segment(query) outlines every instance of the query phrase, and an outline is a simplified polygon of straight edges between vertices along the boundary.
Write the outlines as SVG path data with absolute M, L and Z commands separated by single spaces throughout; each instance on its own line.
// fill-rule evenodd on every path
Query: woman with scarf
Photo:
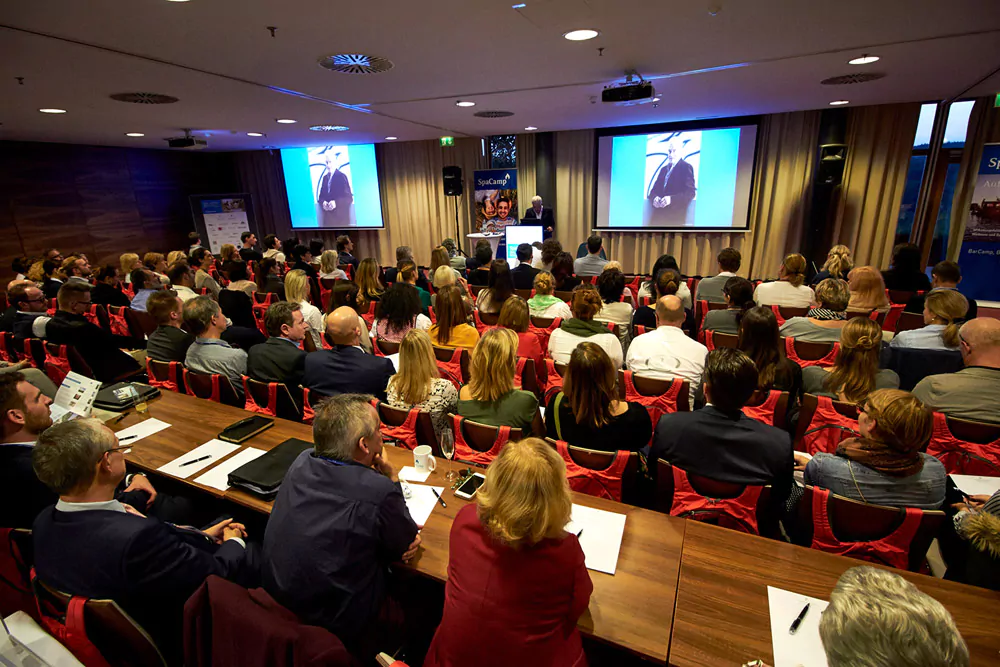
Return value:
M 819 283 L 815 290 L 816 299 L 819 305 L 810 309 L 805 317 L 791 317 L 780 327 L 780 332 L 783 337 L 793 338 L 808 342 L 839 342 L 842 329 L 847 320 L 846 310 L 850 297 L 848 285 L 844 280 L 829 278 Z
M 555 280 L 552 274 L 546 271 L 542 271 L 536 275 L 533 283 L 534 289 L 534 295 L 527 301 L 531 317 L 555 319 L 569 319 L 573 316 L 570 307 L 563 301 L 553 295 L 555 288 Z
M 804 469 L 804 483 L 827 489 L 835 494 L 866 503 L 903 508 L 910 507 L 928 510 L 939 510 L 944 503 L 947 473 L 942 463 L 937 459 L 921 452 L 927 445 L 933 429 L 933 414 L 911 393 L 894 389 L 885 389 L 874 392 L 859 404 L 859 437 L 842 442 L 834 454 L 819 453 L 810 460 L 807 454 L 795 453 L 796 466 Z
M 602 300 L 598 291 L 593 285 L 585 284 L 574 288 L 571 307 L 573 318 L 562 322 L 559 327 L 550 335 L 548 347 L 549 356 L 557 363 L 568 364 L 573 351 L 581 342 L 592 342 L 603 348 L 610 358 L 616 371 L 622 367 L 623 357 L 623 350 L 618 336 L 610 332 L 607 325 L 594 320 L 595 315 L 602 309 Z

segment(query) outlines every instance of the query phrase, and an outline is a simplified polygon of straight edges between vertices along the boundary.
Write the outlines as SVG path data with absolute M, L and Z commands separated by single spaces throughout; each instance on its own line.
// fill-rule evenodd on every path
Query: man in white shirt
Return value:
M 723 294 L 723 289 L 728 278 L 736 276 L 741 264 L 741 253 L 734 248 L 723 248 L 717 257 L 720 272 L 715 276 L 702 279 L 697 285 L 695 301 L 703 300 L 715 303 L 725 303 L 725 298 Z
M 588 255 L 584 257 L 579 258 L 574 261 L 574 272 L 577 277 L 586 277 L 599 276 L 603 271 L 604 267 L 608 261 L 600 256 L 602 249 L 602 237 L 593 235 L 588 238 L 587 243 Z
M 637 375 L 657 379 L 669 380 L 680 378 L 689 382 L 692 405 L 696 390 L 700 384 L 708 351 L 705 346 L 688 337 L 681 329 L 685 314 L 682 301 L 673 294 L 659 298 L 656 304 L 657 330 L 636 337 L 630 344 L 626 359 L 626 367 Z

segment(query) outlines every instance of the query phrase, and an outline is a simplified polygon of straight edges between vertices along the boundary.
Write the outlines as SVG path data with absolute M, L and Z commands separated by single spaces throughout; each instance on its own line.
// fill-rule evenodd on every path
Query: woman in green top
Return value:
M 518 337 L 512 330 L 504 328 L 494 328 L 486 331 L 473 350 L 470 365 L 470 382 L 460 390 L 458 405 L 458 414 L 478 423 L 522 429 L 525 435 L 545 436 L 545 429 L 539 412 L 537 398 L 530 392 L 514 389 L 513 382 L 517 361 Z

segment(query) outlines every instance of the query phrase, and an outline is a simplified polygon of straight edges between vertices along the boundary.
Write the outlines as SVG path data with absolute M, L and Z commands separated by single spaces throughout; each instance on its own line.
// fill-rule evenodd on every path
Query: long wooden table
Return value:
M 648 660 L 664 664 L 667 658 L 684 534 L 688 522 L 655 512 L 575 493 L 573 502 L 627 515 L 626 527 L 615 576 L 590 571 L 594 589 L 589 608 L 579 622 L 580 631 L 601 641 L 624 649 Z M 226 426 L 251 414 L 243 410 L 171 392 L 164 392 L 160 398 L 150 402 L 147 415 L 131 414 L 113 428 L 121 430 L 152 416 L 172 426 L 136 442 L 127 458 L 130 464 L 155 475 L 158 468 L 217 436 Z M 436 507 L 421 532 L 423 543 L 422 549 L 409 565 L 419 573 L 440 581 L 446 580 L 450 529 L 456 513 L 467 503 L 454 495 L 444 475 L 452 466 L 456 469 L 467 467 L 439 459 L 437 468 L 426 483 L 447 487 L 444 496 L 448 508 Z M 277 419 L 274 426 L 240 446 L 268 450 L 290 438 L 312 441 L 312 428 L 301 423 Z M 221 460 L 181 481 L 207 493 L 261 513 L 269 513 L 272 504 L 243 491 L 229 490 L 224 492 L 197 484 L 192 481 L 226 459 Z M 388 459 L 397 470 L 414 462 L 411 452 L 393 447 L 385 448 Z M 251 535 L 250 539 L 261 540 L 263 535 Z
M 739 665 L 757 658 L 773 665 L 773 659 L 767 591 L 768 585 L 827 600 L 838 578 L 850 567 L 867 564 L 851 559 L 691 521 L 686 528 L 668 663 L 677 667 L 696 665 Z M 969 648 L 973 665 L 1000 665 L 1000 633 L 993 615 L 1000 604 L 1000 593 L 892 569 L 943 604 L 952 615 Z

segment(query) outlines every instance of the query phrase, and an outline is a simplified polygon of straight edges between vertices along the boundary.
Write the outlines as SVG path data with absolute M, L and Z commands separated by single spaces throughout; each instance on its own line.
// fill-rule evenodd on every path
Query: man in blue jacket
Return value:
M 335 347 L 331 350 L 319 350 L 306 355 L 302 385 L 322 396 L 330 396 L 345 393 L 364 393 L 373 395 L 381 400 L 386 400 L 386 391 L 389 379 L 395 374 L 395 368 L 391 360 L 369 354 L 360 346 L 361 330 L 357 313 L 350 306 L 342 306 L 329 314 L 326 319 L 326 334 Z

